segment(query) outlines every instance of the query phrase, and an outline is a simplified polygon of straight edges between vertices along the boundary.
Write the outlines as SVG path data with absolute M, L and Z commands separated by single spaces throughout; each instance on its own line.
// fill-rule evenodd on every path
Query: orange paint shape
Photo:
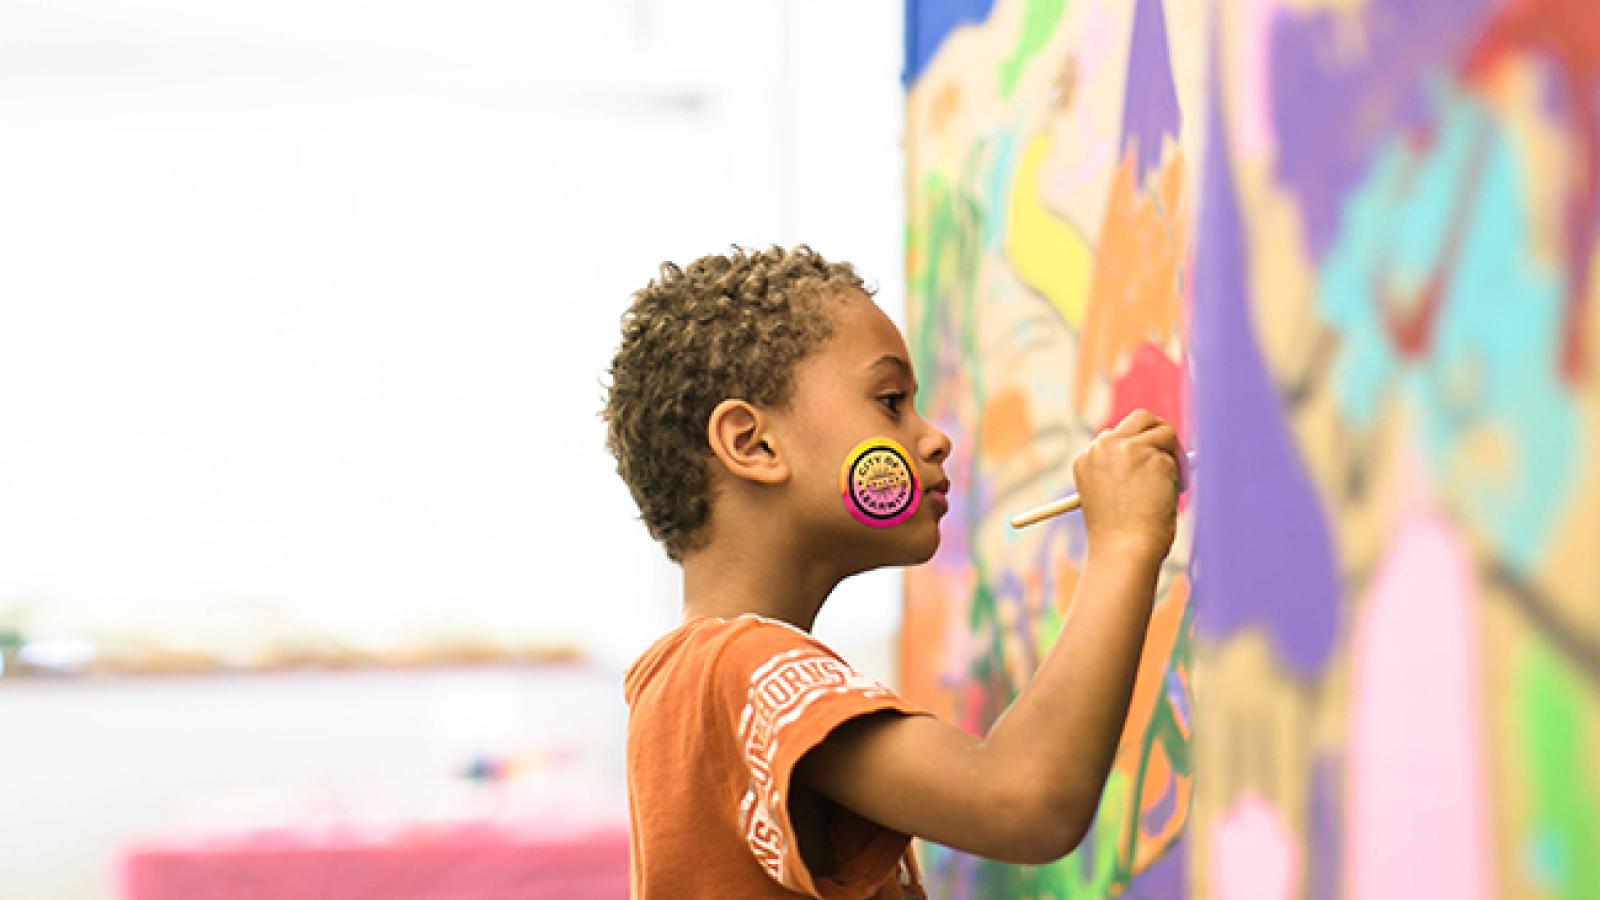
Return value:
M 1068 555 L 1062 554 L 1057 557 L 1054 575 L 1055 594 L 1054 604 L 1057 614 L 1064 618 L 1069 612 L 1081 572 L 1076 563 Z
M 962 104 L 962 95 L 960 86 L 954 82 L 948 82 L 939 89 L 930 104 L 929 111 L 929 121 L 930 129 L 934 135 L 942 134 L 952 117 Z
M 901 684 L 903 692 L 947 719 L 953 718 L 956 706 L 954 692 L 942 686 L 940 680 L 940 664 L 945 658 L 948 637 L 944 629 L 945 617 L 941 611 L 949 608 L 956 600 L 946 593 L 946 581 L 924 568 L 910 568 L 905 573 L 906 614 L 900 637 Z
M 1176 839 L 1187 823 L 1193 788 L 1192 779 L 1187 776 L 1177 776 L 1172 773 L 1164 751 L 1157 747 L 1152 758 L 1142 797 L 1140 823 L 1145 815 L 1164 801 L 1165 784 L 1170 778 L 1175 796 L 1172 802 L 1173 812 L 1156 832 L 1139 832 L 1131 867 L 1134 872 L 1141 872 L 1165 855 L 1172 841 Z M 1159 760 L 1160 774 L 1156 774 Z
M 1165 782 L 1172 774 L 1169 760 L 1159 744 L 1154 748 L 1147 766 L 1141 797 L 1141 812 L 1148 812 L 1161 802 L 1165 789 Z
M 1127 721 L 1118 751 L 1119 764 L 1123 756 L 1134 756 L 1163 693 L 1168 662 L 1178 638 L 1190 592 L 1187 576 L 1177 576 L 1162 599 L 1154 606 L 1141 655 Z M 1130 783 L 1136 773 L 1130 772 Z
M 1027 444 L 1034 432 L 1026 393 L 1018 388 L 1010 388 L 991 397 L 983 410 L 979 424 L 979 437 L 985 454 L 995 458 L 1004 458 Z
M 1083 343 L 1078 355 L 1074 393 L 1075 408 L 1082 410 L 1094 377 L 1109 378 L 1123 356 L 1146 341 L 1161 346 L 1181 330 L 1182 298 L 1180 273 L 1186 253 L 1188 225 L 1184 213 L 1184 161 L 1182 151 L 1174 148 L 1151 179 L 1154 195 L 1141 191 L 1136 182 L 1135 156 L 1131 144 L 1115 173 L 1105 209 L 1084 320 Z
M 1132 785 L 1140 781 L 1141 752 L 1151 730 L 1151 723 L 1164 698 L 1167 668 L 1179 636 L 1190 593 L 1188 577 L 1178 576 L 1153 610 L 1141 655 L 1132 701 L 1113 767 Z M 1138 810 L 1131 810 L 1117 836 L 1119 855 L 1125 853 L 1129 840 L 1133 838 L 1133 859 L 1123 861 L 1135 872 L 1142 871 L 1162 856 L 1187 822 L 1193 787 L 1191 778 L 1175 773 L 1162 743 L 1152 743 L 1142 779 Z M 1172 803 L 1172 814 L 1153 832 L 1143 831 L 1144 817 L 1164 802 Z

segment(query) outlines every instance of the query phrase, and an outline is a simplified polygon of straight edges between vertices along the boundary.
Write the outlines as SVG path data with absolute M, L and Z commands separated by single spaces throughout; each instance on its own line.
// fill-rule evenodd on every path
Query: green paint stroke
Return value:
M 1592 898 L 1600 880 L 1600 790 L 1595 762 L 1600 756 L 1600 746 L 1595 746 L 1596 720 L 1600 713 L 1595 693 L 1545 645 L 1539 645 L 1523 659 L 1518 676 L 1518 700 L 1519 730 L 1534 823 L 1525 857 L 1538 879 L 1559 898 Z
M 1093 828 L 1094 839 L 1085 846 L 1056 862 L 1034 870 L 1039 877 L 1038 896 L 1072 900 L 1107 897 L 1113 884 L 1124 884 L 1129 874 L 1121 864 L 1117 851 L 1117 837 L 1126 827 L 1126 810 L 1130 791 L 1126 776 L 1113 770 L 1108 777 Z
M 920 250 L 917 255 L 922 267 L 906 272 L 913 302 L 919 306 L 920 314 L 915 317 L 911 339 L 912 362 L 930 399 L 944 388 L 937 344 L 943 331 L 960 331 L 963 355 L 976 354 L 971 324 L 949 321 L 951 309 L 969 310 L 976 301 L 976 274 L 979 269 L 980 235 L 980 211 L 944 176 L 930 173 L 919 183 L 919 201 L 912 207 L 921 218 L 908 224 L 908 242 Z
M 1025 66 L 1045 45 L 1062 17 L 1066 6 L 1066 0 L 1029 0 L 1024 14 L 1021 33 L 1016 47 L 1010 56 L 1001 63 L 999 71 L 999 84 L 1001 97 L 1006 100 L 1011 96 Z

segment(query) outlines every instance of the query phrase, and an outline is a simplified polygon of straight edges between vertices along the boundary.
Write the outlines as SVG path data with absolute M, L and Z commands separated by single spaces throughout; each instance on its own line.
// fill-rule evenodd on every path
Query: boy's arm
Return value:
M 1170 548 L 1175 524 L 1179 447 L 1171 427 L 1141 410 L 1101 437 L 1073 463 L 1089 538 L 1087 560 L 1060 637 L 1016 700 L 981 741 L 935 718 L 881 714 L 846 723 L 802 760 L 794 775 L 801 783 L 880 825 L 990 858 L 1035 865 L 1061 857 L 1078 845 L 1089 828 L 1122 731 L 1153 598 L 1159 564 Z

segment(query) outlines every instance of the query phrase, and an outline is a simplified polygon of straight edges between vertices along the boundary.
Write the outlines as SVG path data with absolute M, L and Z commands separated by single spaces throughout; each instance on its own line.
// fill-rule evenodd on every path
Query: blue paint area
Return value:
M 1143 184 L 1147 173 L 1159 165 L 1164 137 L 1177 139 L 1181 125 L 1181 115 L 1171 68 L 1165 17 L 1160 0 L 1138 0 L 1135 10 L 1127 69 L 1128 77 L 1124 98 L 1122 133 L 1119 145 L 1122 153 L 1128 152 L 1130 140 L 1134 144 L 1137 184 Z
M 1316 677 L 1329 662 L 1337 634 L 1339 590 L 1331 540 L 1320 500 L 1306 475 L 1281 410 L 1277 391 L 1258 349 L 1251 320 L 1248 250 L 1233 179 L 1229 144 L 1221 113 L 1220 85 L 1214 72 L 1208 87 L 1206 134 L 1214 136 L 1205 153 L 1195 254 L 1192 340 L 1196 391 L 1196 448 L 1205 460 L 1195 486 L 1196 523 L 1193 562 L 1197 632 L 1217 642 L 1246 629 L 1262 629 L 1285 667 L 1300 676 Z
M 907 0 L 905 8 L 905 68 L 902 81 L 909 87 L 914 84 L 935 53 L 949 34 L 962 25 L 984 23 L 992 11 L 994 0 Z
M 984 188 L 986 208 L 983 212 L 982 222 L 983 240 L 986 247 L 998 252 L 1002 246 L 1009 212 L 1009 196 L 1016 169 L 1017 142 L 1014 133 L 1008 131 L 1001 134 L 995 139 Z
M 1531 571 L 1558 521 L 1579 455 L 1575 403 L 1558 376 L 1565 286 L 1562 270 L 1530 253 L 1531 235 L 1513 148 L 1484 107 L 1451 87 L 1434 85 L 1435 118 L 1427 144 L 1393 138 L 1384 146 L 1369 174 L 1349 198 L 1341 231 L 1319 274 L 1319 313 L 1341 335 L 1334 384 L 1341 414 L 1356 427 L 1372 428 L 1390 403 L 1401 403 L 1418 428 L 1430 470 L 1447 479 L 1456 471 L 1484 471 L 1486 467 L 1456 456 L 1471 439 L 1494 447 L 1501 464 L 1471 483 L 1448 486 L 1475 529 L 1487 535 L 1518 571 Z M 1442 298 L 1427 347 L 1419 354 L 1401 354 L 1392 319 L 1415 315 L 1418 294 L 1429 279 L 1443 278 Z M 1449 247 L 1452 228 L 1460 245 L 1452 252 Z
M 1523 865 L 1535 883 L 1549 889 L 1567 882 L 1571 867 L 1566 858 L 1565 848 L 1559 834 L 1548 828 L 1539 828 L 1535 834 L 1526 839 L 1524 844 Z

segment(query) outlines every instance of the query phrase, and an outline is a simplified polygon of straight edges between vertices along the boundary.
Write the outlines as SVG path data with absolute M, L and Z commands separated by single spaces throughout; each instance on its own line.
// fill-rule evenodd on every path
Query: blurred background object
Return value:
M 665 259 L 681 263 L 732 244 L 804 243 L 860 266 L 893 318 L 903 310 L 902 9 L 898 4 L 612 0 L 554 5 L 477 0 L 389 5 L 336 0 L 261 4 L 61 2 L 0 7 L 0 421 L 0 760 L 0 898 L 213 897 L 201 875 L 247 872 L 251 853 L 325 851 L 354 880 L 383 848 L 429 853 L 585 845 L 625 871 L 621 669 L 679 617 L 676 573 L 644 531 L 602 445 L 601 386 L 625 303 Z M 891 680 L 901 595 L 897 572 L 853 581 L 823 615 L 818 632 L 871 676 Z M 208 856 L 243 868 L 184 866 Z

